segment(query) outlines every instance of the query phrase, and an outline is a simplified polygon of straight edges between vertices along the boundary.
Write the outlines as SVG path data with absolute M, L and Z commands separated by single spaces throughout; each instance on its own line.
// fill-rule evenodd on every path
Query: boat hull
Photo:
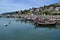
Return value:
M 56 22 L 52 23 L 35 23 L 36 25 L 45 26 L 51 26 L 56 25 Z
M 56 23 L 54 24 L 39 24 L 37 25 L 47 26 L 51 26 L 56 25 Z

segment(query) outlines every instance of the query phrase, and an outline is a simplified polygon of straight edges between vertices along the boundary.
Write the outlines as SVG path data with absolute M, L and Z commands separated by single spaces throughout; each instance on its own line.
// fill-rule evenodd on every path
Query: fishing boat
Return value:
M 52 20 L 44 19 L 46 20 L 40 20 L 38 19 L 33 23 L 37 25 L 47 26 L 56 25 L 57 22 Z
M 47 28 L 52 29 L 53 28 L 57 28 L 56 25 L 46 25 L 48 26 L 44 25 L 34 25 L 36 30 L 36 28 Z
M 33 18 L 32 17 L 28 17 L 24 19 L 27 21 L 33 21 Z
M 56 22 L 54 21 L 50 22 L 44 21 L 46 22 L 37 22 L 37 25 L 42 25 L 47 26 L 50 25 L 48 26 L 55 25 L 56 25 Z

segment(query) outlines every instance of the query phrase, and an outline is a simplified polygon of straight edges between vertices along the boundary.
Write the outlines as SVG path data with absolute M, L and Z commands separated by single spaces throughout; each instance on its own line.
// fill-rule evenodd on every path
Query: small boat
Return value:
M 39 23 L 39 22 L 36 24 L 41 25 L 46 25 L 44 26 L 52 25 L 56 25 L 56 22 L 52 22 L 46 23 Z
M 30 17 L 24 19 L 28 21 L 33 21 L 33 18 L 28 18 Z
M 56 25 L 57 22 L 52 20 L 40 20 L 38 19 L 33 23 L 38 25 L 47 26 Z
M 45 21 L 43 22 L 36 22 L 37 25 L 47 26 L 56 25 L 57 22 L 53 21 L 49 22 L 50 21 Z

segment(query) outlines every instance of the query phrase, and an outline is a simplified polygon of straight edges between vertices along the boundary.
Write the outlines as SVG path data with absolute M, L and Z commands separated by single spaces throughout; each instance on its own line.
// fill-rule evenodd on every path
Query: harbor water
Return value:
M 60 40 L 60 25 L 55 25 L 55 26 L 37 26 L 35 25 L 31 22 L 30 21 L 25 21 L 23 20 L 22 21 L 19 18 L 0 18 L 0 40 Z M 10 23 L 8 23 L 10 21 Z M 3 24 L 6 24 L 6 25 Z M 6 26 L 7 25 L 7 26 Z

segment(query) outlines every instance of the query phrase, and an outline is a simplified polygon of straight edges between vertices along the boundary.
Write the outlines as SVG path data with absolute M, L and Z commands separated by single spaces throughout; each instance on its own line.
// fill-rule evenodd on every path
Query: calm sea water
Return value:
M 27 22 L 25 21 L 20 21 L 20 19 L 14 18 L 0 18 L 0 40 L 60 40 L 60 26 L 58 25 L 57 24 L 55 28 L 55 26 L 53 27 L 47 27 L 41 26 L 37 26 L 32 23 L 28 21 Z M 8 22 L 10 19 L 11 21 L 11 23 L 9 25 Z M 7 26 L 4 26 L 4 24 L 7 24 Z

